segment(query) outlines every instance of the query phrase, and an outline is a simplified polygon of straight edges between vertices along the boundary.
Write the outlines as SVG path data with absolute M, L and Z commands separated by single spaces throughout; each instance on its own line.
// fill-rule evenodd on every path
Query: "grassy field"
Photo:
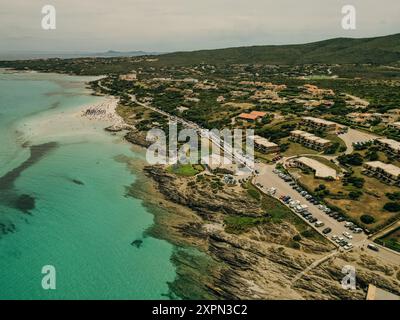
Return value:
M 238 234 L 245 232 L 254 227 L 264 223 L 268 222 L 268 218 L 264 217 L 256 217 L 234 216 L 228 216 L 224 219 L 225 227 L 225 231 L 229 233 Z
M 383 237 L 376 240 L 376 242 L 384 246 L 394 250 L 400 252 L 400 228 L 398 228 L 393 231 L 387 234 Z
M 317 156 L 307 156 L 307 157 L 318 161 L 335 170 L 336 170 L 337 173 L 339 173 L 341 172 L 341 168 L 334 163 L 327 159 L 323 157 Z
M 295 156 L 303 154 L 318 154 L 319 152 L 315 150 L 307 148 L 298 143 L 291 142 L 288 138 L 285 138 L 281 140 L 281 143 L 288 143 L 290 144 L 289 149 L 282 153 L 283 156 L 288 157 Z
M 177 174 L 175 175 L 184 176 L 194 176 L 201 172 L 202 171 L 201 168 L 203 167 L 196 165 L 186 164 L 184 165 L 172 165 L 167 168 L 167 172 Z

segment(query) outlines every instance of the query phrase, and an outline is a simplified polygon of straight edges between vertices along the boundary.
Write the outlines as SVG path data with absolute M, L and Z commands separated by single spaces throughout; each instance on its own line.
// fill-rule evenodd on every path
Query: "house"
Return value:
M 345 127 L 334 122 L 323 119 L 311 117 L 303 117 L 303 124 L 306 126 L 314 128 L 318 130 L 329 131 L 343 130 Z
M 400 186 L 400 168 L 391 164 L 387 164 L 380 161 L 372 161 L 370 162 L 366 162 L 364 165 L 363 173 L 369 176 L 372 176 L 388 184 L 393 185 Z
M 331 141 L 326 139 L 321 138 L 310 133 L 300 130 L 295 130 L 290 132 L 290 140 L 301 144 L 308 148 L 320 151 L 327 149 L 331 144 Z
M 308 84 L 306 84 L 302 87 L 304 88 L 306 93 L 310 94 L 313 96 L 326 96 L 324 95 L 334 96 L 335 94 L 333 90 L 329 89 L 321 89 L 314 85 Z
M 123 75 L 120 75 L 119 78 L 120 80 L 131 81 L 136 81 L 137 79 L 137 75 L 136 71 L 132 71 L 131 73 Z
M 400 142 L 397 141 L 392 139 L 383 138 L 379 138 L 374 141 L 377 146 L 386 153 L 397 158 L 400 158 Z
M 253 111 L 250 113 L 242 113 L 237 117 L 240 119 L 245 120 L 251 122 L 260 122 L 265 115 L 267 115 L 267 113 L 265 112 L 257 111 Z
M 290 166 L 308 170 L 310 170 L 314 173 L 316 178 L 329 179 L 338 179 L 338 176 L 336 170 L 316 160 L 310 158 L 304 157 L 298 157 L 300 158 L 293 159 L 290 164 Z
M 347 119 L 356 124 L 365 124 L 376 119 L 380 119 L 379 118 L 376 114 L 369 113 L 365 113 L 353 112 L 346 115 Z
M 393 130 L 395 130 L 400 131 L 400 122 L 392 122 L 394 123 L 390 123 L 386 126 L 389 128 Z
M 254 136 L 253 137 L 254 145 L 255 149 L 263 153 L 273 153 L 281 151 L 279 145 L 276 144 L 263 137 L 256 135 Z

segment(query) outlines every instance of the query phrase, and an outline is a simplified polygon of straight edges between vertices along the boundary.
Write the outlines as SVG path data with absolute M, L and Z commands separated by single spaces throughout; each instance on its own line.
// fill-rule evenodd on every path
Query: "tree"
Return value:
M 362 165 L 363 161 L 363 157 L 358 153 L 353 153 L 355 154 L 346 155 L 342 155 L 338 157 L 338 161 L 343 165 L 349 165 L 358 166 Z
M 375 218 L 369 215 L 362 215 L 360 218 L 361 222 L 363 222 L 365 224 L 371 224 L 375 222 Z
M 362 192 L 360 191 L 351 191 L 349 194 L 349 198 L 352 200 L 358 200 L 359 198 L 362 194 Z
M 387 203 L 383 206 L 384 211 L 385 210 L 391 212 L 399 212 L 400 210 L 400 204 L 396 202 L 389 202 Z

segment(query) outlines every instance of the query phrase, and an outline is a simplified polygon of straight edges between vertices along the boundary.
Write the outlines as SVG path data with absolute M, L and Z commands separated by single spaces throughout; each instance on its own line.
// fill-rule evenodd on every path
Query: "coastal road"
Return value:
M 142 103 L 137 100 L 135 95 L 129 95 L 132 101 L 141 106 L 165 116 L 172 121 L 180 123 L 189 128 L 196 130 L 200 137 L 210 140 L 213 143 L 218 146 L 218 148 L 224 151 L 224 155 L 229 157 L 234 160 L 238 163 L 244 165 L 250 172 L 254 172 L 254 161 L 245 157 L 240 153 L 235 150 L 232 146 L 228 144 L 223 142 L 219 136 L 208 130 L 203 128 L 195 123 L 170 114 L 164 111 L 144 103 Z

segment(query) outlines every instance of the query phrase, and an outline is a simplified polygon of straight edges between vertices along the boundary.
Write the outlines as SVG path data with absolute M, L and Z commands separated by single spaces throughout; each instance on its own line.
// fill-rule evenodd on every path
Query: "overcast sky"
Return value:
M 166 51 L 189 50 L 260 44 L 276 44 L 301 43 L 341 36 L 352 37 L 365 37 L 391 34 L 400 32 L 400 0 L 168 0 L 0 0 L 0 52 L 20 50 L 29 51 L 103 51 L 112 50 L 129 51 L 134 50 L 157 51 Z M 341 29 L 341 7 L 346 4 L 353 4 L 357 10 L 357 28 L 354 32 Z M 47 4 L 53 4 L 57 11 L 57 29 L 50 31 L 41 30 L 41 8 Z

